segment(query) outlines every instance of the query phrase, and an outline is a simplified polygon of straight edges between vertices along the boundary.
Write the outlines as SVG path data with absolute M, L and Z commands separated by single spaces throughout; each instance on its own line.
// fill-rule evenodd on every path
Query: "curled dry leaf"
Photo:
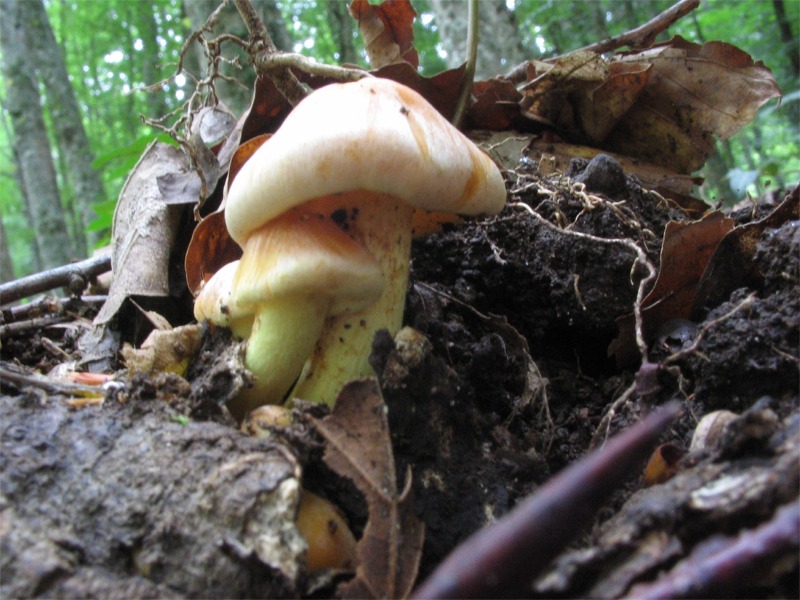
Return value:
M 324 458 L 329 467 L 340 475 L 351 479 L 365 497 L 368 505 L 368 521 L 357 549 L 358 564 L 355 578 L 339 588 L 343 598 L 391 598 L 408 596 L 416 579 L 424 537 L 424 524 L 414 515 L 411 490 L 411 474 L 407 472 L 403 492 L 398 494 L 395 467 L 387 416 L 387 410 L 376 379 L 363 379 L 350 382 L 338 396 L 331 415 L 321 420 L 314 419 L 313 423 L 327 443 Z
M 116 315 L 125 300 L 130 296 L 165 297 L 170 295 L 170 256 L 180 223 L 183 206 L 166 204 L 158 179 L 163 176 L 184 174 L 190 171 L 186 155 L 178 149 L 160 142 L 150 144 L 129 176 L 120 194 L 114 217 L 112 232 L 112 267 L 114 275 L 106 302 L 95 319 L 95 324 L 104 326 Z
M 698 284 L 711 258 L 719 243 L 734 226 L 733 220 L 714 210 L 698 221 L 684 222 L 670 221 L 666 225 L 661 253 L 659 274 L 653 288 L 643 301 L 643 327 L 646 340 L 650 339 L 662 322 L 674 318 L 689 318 Z
M 195 324 L 167 330 L 154 330 L 137 350 L 126 343 L 120 351 L 130 372 L 170 372 L 183 376 L 200 343 L 201 327 Z
M 713 211 L 697 221 L 683 222 L 671 221 L 666 224 L 661 252 L 659 273 L 655 284 L 642 303 L 642 329 L 645 340 L 650 343 L 661 325 L 671 319 L 689 319 L 699 283 L 715 250 L 725 235 L 733 229 L 733 220 L 718 211 Z M 609 354 L 614 356 L 619 365 L 630 364 L 639 359 L 639 352 L 635 342 L 633 315 L 626 315 L 618 319 L 619 335 L 609 347 Z
M 413 23 L 416 13 L 409 0 L 396 0 L 378 5 L 370 4 L 368 0 L 353 0 L 349 7 L 350 13 L 358 23 L 372 68 L 377 69 L 389 64 L 407 62 L 416 69 L 419 64 L 418 54 L 413 45 Z
M 709 308 L 713 308 L 728 298 L 735 289 L 742 287 L 757 289 L 762 287 L 764 276 L 755 260 L 758 245 L 767 229 L 775 229 L 790 221 L 800 219 L 800 188 L 796 187 L 771 213 L 762 219 L 736 227 L 723 238 L 710 258 L 708 266 L 698 284 L 691 313 L 692 318 L 699 320 Z
M 715 149 L 716 136 L 725 140 L 751 120 L 760 106 L 781 94 L 773 75 L 764 65 L 733 46 L 720 42 L 710 42 L 699 46 L 677 37 L 646 50 L 621 55 L 609 62 L 594 53 L 582 49 L 561 57 L 554 63 L 530 62 L 522 107 L 527 118 L 552 126 L 562 135 L 668 168 L 680 174 L 688 174 L 702 166 Z
M 758 108 L 769 100 L 780 96 L 780 90 L 770 70 L 739 49 L 723 42 L 709 42 L 700 46 L 678 37 L 647 50 L 622 56 L 622 62 L 652 65 L 653 70 L 645 90 L 606 141 L 609 148 L 687 173 L 700 168 L 715 149 L 715 136 L 726 140 L 753 118 Z

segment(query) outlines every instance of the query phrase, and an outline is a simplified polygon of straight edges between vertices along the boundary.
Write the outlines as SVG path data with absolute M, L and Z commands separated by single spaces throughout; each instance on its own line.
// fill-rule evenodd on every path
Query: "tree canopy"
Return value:
M 148 142 L 158 135 L 167 138 L 141 117 L 155 120 L 181 107 L 193 89 L 192 77 L 202 77 L 196 54 L 186 53 L 183 74 L 173 77 L 183 44 L 201 24 L 203 9 L 209 14 L 218 3 L 151 0 L 133 3 L 123 0 L 64 0 L 43 3 L 71 85 L 91 152 L 83 158 L 98 172 L 101 189 L 92 199 L 72 174 L 77 168 L 58 126 L 69 120 L 64 95 L 55 92 L 42 65 L 30 60 L 26 67 L 37 87 L 69 238 L 62 246 L 77 258 L 107 240 L 116 199 L 125 178 Z M 747 194 L 758 195 L 771 188 L 792 184 L 800 172 L 798 135 L 800 87 L 797 23 L 800 19 L 800 4 L 782 1 L 753 3 L 746 0 L 711 0 L 668 30 L 695 42 L 722 40 L 739 47 L 772 69 L 784 95 L 782 104 L 763 107 L 757 119 L 728 141 L 719 144 L 719 155 L 701 172 L 708 180 L 701 192 L 708 201 L 732 203 Z M 516 61 L 558 55 L 620 33 L 644 22 L 671 4 L 669 0 L 646 2 L 599 0 L 509 0 L 504 3 L 481 2 L 483 12 L 491 5 L 503 23 L 492 22 L 492 30 L 513 32 L 512 36 L 484 34 L 483 47 L 502 45 L 487 62 L 478 77 L 507 73 Z M 260 3 L 277 43 L 326 63 L 367 65 L 365 49 L 344 1 L 275 0 Z M 8 103 L 8 76 L 4 73 L 1 90 L 3 126 L 0 130 L 0 152 L 2 156 L 0 208 L 6 248 L 0 248 L 13 265 L 14 273 L 1 273 L 5 280 L 37 270 L 35 234 L 15 158 L 15 135 Z M 440 0 L 412 0 L 417 13 L 414 31 L 422 74 L 430 75 L 463 62 L 464 53 L 453 40 L 459 36 L 456 25 L 465 20 L 465 3 Z M 244 82 L 244 86 L 231 85 L 220 93 L 237 115 L 248 103 L 253 75 L 243 54 L 221 68 L 226 75 Z M 228 5 L 220 29 L 243 28 L 234 8 Z M 233 57 L 233 45 L 223 48 L 223 56 Z M 495 16 L 480 15 L 487 24 Z M 510 37 L 510 43 L 498 44 L 503 37 Z

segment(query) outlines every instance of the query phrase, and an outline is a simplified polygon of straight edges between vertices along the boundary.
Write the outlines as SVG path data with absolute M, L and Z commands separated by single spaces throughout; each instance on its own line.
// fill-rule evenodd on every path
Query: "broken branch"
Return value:
M 263 23 L 256 12 L 250 0 L 233 0 L 246 26 L 251 37 L 251 50 L 255 68 L 259 75 L 265 75 L 271 78 L 280 92 L 284 95 L 291 105 L 296 105 L 307 95 L 307 91 L 288 66 L 270 67 L 264 58 L 279 53 L 277 48 Z
M 86 286 L 90 279 L 111 269 L 111 254 L 105 254 L 71 264 L 57 267 L 0 285 L 0 305 L 4 305 L 14 302 L 23 298 L 64 286 L 69 286 L 71 291 L 76 294 L 80 294 Z
M 657 36 L 671 25 L 700 5 L 700 0 L 679 0 L 676 4 L 661 13 L 646 23 L 617 36 L 608 39 L 573 51 L 591 51 L 599 54 L 611 51 L 624 46 L 628 46 L 632 48 L 648 48 Z M 525 79 L 529 61 L 525 61 L 515 67 L 505 75 L 505 78 L 515 83 L 522 83 Z M 555 62 L 564 55 L 548 58 L 546 62 Z

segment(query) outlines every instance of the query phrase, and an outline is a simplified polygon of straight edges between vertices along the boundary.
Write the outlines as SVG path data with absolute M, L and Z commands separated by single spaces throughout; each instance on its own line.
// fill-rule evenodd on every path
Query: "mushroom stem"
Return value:
M 244 365 L 254 374 L 254 386 L 242 392 L 228 407 L 238 420 L 248 412 L 261 405 L 282 403 L 286 394 L 302 371 L 304 363 L 312 352 L 323 328 L 327 311 L 326 302 L 305 296 L 289 296 L 276 298 L 259 306 L 247 346 Z
M 389 195 L 361 190 L 347 193 L 345 231 L 373 256 L 380 266 L 385 282 L 385 288 L 378 300 L 359 311 L 334 316 L 328 319 L 312 356 L 290 396 L 332 405 L 344 385 L 353 379 L 370 375 L 372 371 L 368 361 L 375 332 L 386 327 L 393 335 L 401 328 L 408 280 L 413 208 L 408 204 Z M 325 213 L 324 207 L 331 204 L 332 198 L 337 198 L 339 207 L 343 204 L 341 195 L 317 200 L 310 203 Z

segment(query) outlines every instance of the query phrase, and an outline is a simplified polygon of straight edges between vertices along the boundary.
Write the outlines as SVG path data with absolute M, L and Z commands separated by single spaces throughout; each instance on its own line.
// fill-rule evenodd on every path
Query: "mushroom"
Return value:
M 229 187 L 224 215 L 230 235 L 245 251 L 232 277 L 231 294 L 226 300 L 238 312 L 250 310 L 255 314 L 245 362 L 256 378 L 256 387 L 239 403 L 238 410 L 249 410 L 263 404 L 282 402 L 287 394 L 313 401 L 332 403 L 341 387 L 351 379 L 369 374 L 368 357 L 374 333 L 384 327 L 394 334 L 401 326 L 408 276 L 412 227 L 426 211 L 464 215 L 495 214 L 504 207 L 506 192 L 500 171 L 488 156 L 440 115 L 421 95 L 401 84 L 381 78 L 366 78 L 356 82 L 329 85 L 309 95 L 295 107 L 276 133 L 244 164 Z M 209 312 L 195 312 L 213 321 Z M 221 324 L 232 322 L 228 315 Z M 278 286 L 290 291 L 278 293 Z

